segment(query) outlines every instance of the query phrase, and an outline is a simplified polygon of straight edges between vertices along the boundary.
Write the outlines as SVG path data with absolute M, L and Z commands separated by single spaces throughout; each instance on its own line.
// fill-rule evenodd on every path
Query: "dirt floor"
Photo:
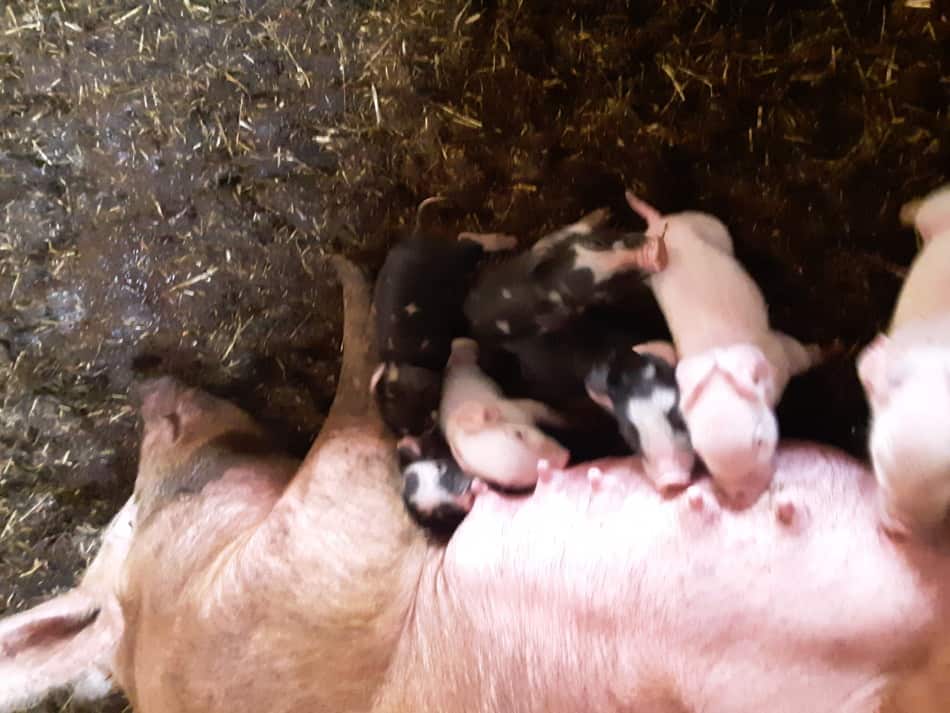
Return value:
M 937 0 L 779 3 L 521 0 L 267 1 L 6 0 L 0 10 L 0 612 L 19 610 L 72 583 L 96 545 L 96 533 L 132 489 L 138 432 L 128 387 L 139 376 L 168 371 L 235 400 L 259 416 L 301 455 L 320 425 L 333 393 L 338 361 L 340 298 L 321 256 L 340 250 L 375 271 L 422 199 L 438 193 L 454 200 L 453 227 L 510 231 L 528 242 L 602 204 L 635 226 L 623 203 L 623 186 L 633 186 L 664 210 L 698 208 L 714 212 L 733 229 L 738 253 L 764 287 L 776 326 L 806 340 L 843 340 L 850 353 L 792 384 L 780 412 L 784 434 L 827 441 L 861 456 L 867 415 L 850 359 L 883 326 L 916 245 L 913 232 L 898 226 L 899 205 L 947 180 L 950 169 L 950 21 Z

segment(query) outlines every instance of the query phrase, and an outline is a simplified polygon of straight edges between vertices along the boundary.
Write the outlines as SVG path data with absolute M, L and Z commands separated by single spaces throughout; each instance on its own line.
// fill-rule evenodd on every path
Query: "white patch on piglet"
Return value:
M 625 250 L 620 249 L 606 250 L 591 250 L 579 244 L 572 247 L 574 254 L 573 270 L 590 270 L 594 284 L 599 285 L 609 280 L 619 273 L 639 268 L 646 261 L 641 249 Z
M 647 474 L 661 490 L 684 485 L 689 479 L 694 459 L 688 435 L 685 431 L 675 429 L 668 416 L 677 402 L 677 390 L 658 385 L 644 398 L 631 397 L 625 404 L 623 415 L 638 431 L 641 453 Z
M 456 502 L 455 498 L 446 492 L 440 484 L 440 478 L 444 469 L 440 464 L 430 461 L 420 461 L 407 467 L 405 475 L 415 474 L 418 485 L 416 491 L 411 495 L 410 500 L 419 511 L 425 513 L 433 513 L 440 505 L 452 504 Z
M 676 403 L 677 391 L 664 387 L 657 387 L 645 398 L 632 397 L 627 401 L 624 411 L 625 418 L 638 429 L 644 454 L 648 454 L 662 444 L 672 444 L 674 440 L 674 432 L 667 415 Z M 650 363 L 644 373 L 646 379 L 653 378 L 656 368 Z

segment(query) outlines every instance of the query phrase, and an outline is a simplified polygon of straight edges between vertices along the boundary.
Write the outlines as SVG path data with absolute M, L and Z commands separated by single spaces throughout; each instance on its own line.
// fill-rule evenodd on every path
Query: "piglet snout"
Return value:
M 677 494 L 688 486 L 690 482 L 689 474 L 671 472 L 662 475 L 656 479 L 656 486 L 661 495 L 668 497 Z
M 693 462 L 692 454 L 690 453 L 679 458 L 675 458 L 654 463 L 646 463 L 646 469 L 647 475 L 653 482 L 657 490 L 664 496 L 671 496 L 688 487 L 691 481 L 691 473 Z

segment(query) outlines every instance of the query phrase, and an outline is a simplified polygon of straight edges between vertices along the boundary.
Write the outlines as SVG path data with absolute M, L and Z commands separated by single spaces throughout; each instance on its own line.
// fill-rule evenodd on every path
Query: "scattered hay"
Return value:
M 168 370 L 235 399 L 285 435 L 292 451 L 304 451 L 332 399 L 338 355 L 339 297 L 321 256 L 340 249 L 373 269 L 426 196 L 449 197 L 446 230 L 497 230 L 532 238 L 603 204 L 632 222 L 623 205 L 623 186 L 634 186 L 664 210 L 693 207 L 715 211 L 733 227 L 739 253 L 765 287 L 777 326 L 806 339 L 862 344 L 885 322 L 916 242 L 898 223 L 901 204 L 948 178 L 948 132 L 947 17 L 930 2 L 753 4 L 716 0 L 704 2 L 402 0 L 353 2 L 106 0 L 77 7 L 54 0 L 10 0 L 0 15 L 0 601 L 8 611 L 70 584 L 93 548 L 94 535 L 132 488 L 137 422 L 125 394 L 136 376 Z M 851 364 L 843 359 L 793 384 L 782 406 L 783 430 L 861 452 L 866 414 Z

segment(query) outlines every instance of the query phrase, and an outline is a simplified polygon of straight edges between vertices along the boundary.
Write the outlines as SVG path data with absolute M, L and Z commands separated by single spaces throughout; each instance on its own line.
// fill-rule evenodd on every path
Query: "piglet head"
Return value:
M 681 393 L 681 409 L 688 428 L 694 450 L 702 459 L 717 485 L 731 502 L 740 506 L 751 504 L 769 485 L 773 472 L 773 459 L 778 440 L 778 425 L 769 400 L 774 378 L 772 369 L 760 350 L 750 345 L 739 345 L 727 349 L 715 350 L 681 361 L 677 368 L 677 379 Z
M 874 408 L 869 443 L 869 449 L 879 487 L 880 511 L 886 530 L 925 538 L 942 533 L 950 504 L 950 400 L 950 356 L 946 350 L 921 348 L 904 354 L 891 366 L 907 373 L 888 391 L 886 401 Z
M 858 356 L 856 362 L 857 372 L 869 404 L 874 411 L 886 408 L 895 392 L 899 390 L 906 377 L 911 374 L 912 369 L 908 369 L 908 361 L 897 354 L 888 336 L 880 333 Z
M 460 465 L 467 474 L 507 488 L 524 488 L 533 486 L 537 479 L 537 465 L 539 460 L 545 459 L 555 468 L 564 468 L 569 460 L 569 452 L 557 442 L 532 425 L 506 422 L 491 418 L 487 418 L 479 428 L 472 428 L 471 421 L 454 434 L 450 440 L 453 454 Z
M 585 383 L 589 397 L 617 417 L 620 433 L 633 452 L 641 456 L 645 473 L 661 493 L 667 493 L 688 485 L 695 459 L 688 433 L 679 408 L 675 372 L 670 362 L 648 350 L 639 348 L 613 355 L 609 365 L 597 365 L 588 374 Z
M 905 224 L 912 224 L 922 241 L 926 242 L 939 235 L 950 235 L 950 183 L 935 190 L 925 197 L 911 201 L 902 206 L 900 213 L 901 222 Z

